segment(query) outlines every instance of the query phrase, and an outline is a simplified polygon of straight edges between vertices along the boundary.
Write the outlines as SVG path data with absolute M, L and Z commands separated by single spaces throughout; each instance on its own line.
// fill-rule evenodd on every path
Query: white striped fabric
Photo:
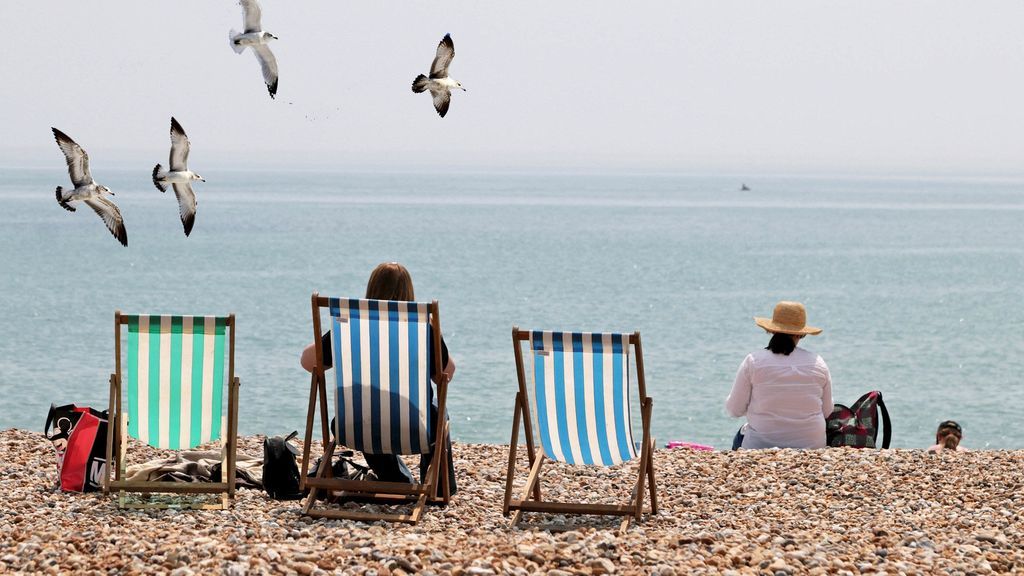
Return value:
M 209 316 L 127 315 L 128 328 L 125 377 L 127 392 L 128 434 L 157 448 L 180 449 L 191 448 L 222 436 L 226 422 L 222 409 L 225 362 L 227 317 Z
M 433 393 L 431 385 L 432 347 L 428 304 L 408 302 L 329 298 L 332 355 L 336 381 L 336 436 L 342 445 L 367 453 L 378 454 L 416 454 L 429 453 L 433 418 L 431 407 Z
M 543 331 L 532 331 L 530 339 L 534 368 L 533 407 L 543 450 L 546 456 L 554 460 L 575 464 L 614 465 L 637 457 L 631 429 L 629 398 L 629 335 L 606 333 L 578 333 Z

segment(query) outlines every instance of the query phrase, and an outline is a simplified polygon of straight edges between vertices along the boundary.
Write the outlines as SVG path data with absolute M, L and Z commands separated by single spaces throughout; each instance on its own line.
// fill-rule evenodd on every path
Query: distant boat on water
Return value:
M 750 191 L 750 189 L 744 182 L 743 184 L 742 182 L 740 191 Z

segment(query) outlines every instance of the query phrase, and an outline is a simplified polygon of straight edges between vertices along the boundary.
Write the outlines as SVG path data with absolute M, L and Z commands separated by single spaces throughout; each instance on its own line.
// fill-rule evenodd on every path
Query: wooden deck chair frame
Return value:
M 631 519 L 640 520 L 643 510 L 645 486 L 650 492 L 650 512 L 655 515 L 658 509 L 655 474 L 653 462 L 654 441 L 651 436 L 650 429 L 653 401 L 646 393 L 641 342 L 639 331 L 628 335 L 627 345 L 633 345 L 641 407 L 642 429 L 643 435 L 639 459 L 638 476 L 629 501 L 618 505 L 552 501 L 543 499 L 541 488 L 541 468 L 547 458 L 542 450 L 537 449 L 533 430 L 526 373 L 523 362 L 522 343 L 530 341 L 532 332 L 514 327 L 512 333 L 519 389 L 516 395 L 504 498 L 503 513 L 506 517 L 512 514 L 510 527 L 515 527 L 521 519 L 523 512 L 539 512 L 561 514 L 587 514 L 621 516 L 620 533 L 625 533 Z M 520 423 L 523 428 L 530 471 L 520 498 L 513 498 L 513 484 L 519 439 Z
M 228 404 L 221 417 L 223 430 L 220 443 L 222 474 L 222 482 L 200 483 L 156 481 L 129 481 L 124 479 L 126 470 L 127 416 L 123 409 L 123 387 L 121 357 L 123 327 L 127 327 L 131 316 L 122 314 L 119 310 L 115 312 L 115 371 L 110 377 L 109 419 L 104 484 L 104 493 L 118 492 L 118 503 L 120 508 L 162 508 L 175 507 L 201 509 L 227 509 L 233 500 L 235 492 L 239 380 L 234 373 L 235 316 L 231 313 L 225 320 L 228 342 Z M 219 502 L 135 503 L 128 500 L 127 493 L 165 493 L 183 495 L 207 494 L 220 495 Z
M 323 362 L 321 317 L 322 309 L 329 308 L 331 299 L 314 292 L 311 298 L 315 352 L 315 367 L 312 374 L 300 475 L 300 487 L 310 491 L 300 511 L 304 515 L 334 519 L 346 519 L 370 522 L 380 520 L 415 524 L 419 520 L 427 503 L 450 503 L 447 464 L 447 441 L 449 426 L 446 410 L 447 375 L 443 375 L 440 382 L 435 382 L 438 416 L 435 421 L 434 453 L 423 483 L 406 483 L 334 478 L 330 463 L 339 446 L 331 434 L 327 384 Z M 355 510 L 334 509 L 315 505 L 322 491 L 343 498 L 352 498 L 364 503 L 412 505 L 412 509 L 407 513 L 378 513 Z M 441 365 L 441 335 L 438 303 L 435 299 L 429 305 L 430 324 L 432 328 L 433 374 L 444 374 Z M 315 477 L 308 477 L 314 420 L 318 412 L 324 446 L 319 467 Z M 335 365 L 340 361 L 334 358 Z

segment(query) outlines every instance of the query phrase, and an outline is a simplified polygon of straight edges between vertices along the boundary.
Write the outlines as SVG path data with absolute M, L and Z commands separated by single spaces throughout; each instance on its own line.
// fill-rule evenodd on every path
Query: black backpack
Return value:
M 293 500 L 302 498 L 303 494 L 299 487 L 300 472 L 295 458 L 299 453 L 298 448 L 288 442 L 298 434 L 294 431 L 285 438 L 278 436 L 265 439 L 264 444 L 263 475 L 263 487 L 270 497 L 279 500 Z
M 263 485 L 265 490 L 271 498 L 278 500 L 293 500 L 303 498 L 309 491 L 299 489 L 300 473 L 296 459 L 300 452 L 298 448 L 288 442 L 298 435 L 296 430 L 284 438 L 277 436 L 264 440 Z M 338 478 L 365 479 L 369 468 L 352 461 L 353 451 L 347 450 L 338 453 L 338 460 L 332 463 L 332 475 Z M 318 458 L 312 465 L 307 477 L 315 477 L 322 461 Z M 326 497 L 322 493 L 321 498 Z
M 882 432 L 881 449 L 889 448 L 891 437 L 891 424 L 889 414 L 882 399 L 882 393 L 876 390 L 863 394 L 850 408 L 840 404 L 834 404 L 834 410 L 826 420 L 827 445 L 833 447 L 878 448 L 878 432 Z

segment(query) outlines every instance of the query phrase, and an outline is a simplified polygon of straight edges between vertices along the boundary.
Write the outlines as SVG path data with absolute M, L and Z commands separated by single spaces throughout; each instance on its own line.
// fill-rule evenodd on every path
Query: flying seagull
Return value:
M 190 234 L 194 223 L 197 201 L 190 182 L 195 180 L 206 181 L 203 177 L 187 168 L 187 164 L 190 145 L 187 135 L 179 123 L 172 116 L 170 129 L 171 145 L 169 160 L 169 167 L 168 171 L 162 171 L 161 165 L 157 164 L 153 170 L 153 184 L 162 192 L 166 192 L 168 183 L 173 186 L 178 201 L 180 214 L 186 237 Z
M 244 32 L 240 34 L 233 29 L 229 33 L 229 39 L 231 46 L 235 52 L 240 54 L 246 46 L 251 47 L 260 63 L 264 80 L 267 86 L 271 98 L 275 97 L 278 85 L 278 69 L 276 60 L 268 45 L 270 40 L 275 40 L 279 38 L 261 28 L 261 9 L 256 0 L 240 0 L 239 4 L 243 7 Z
M 57 143 L 66 158 L 69 175 L 74 186 L 74 190 L 65 190 L 59 185 L 56 189 L 56 200 L 64 209 L 73 212 L 77 209 L 69 203 L 82 200 L 99 215 L 113 235 L 123 246 L 127 246 L 127 236 L 122 216 L 117 206 L 102 195 L 115 195 L 107 187 L 97 184 L 90 174 L 88 154 L 66 134 L 55 128 L 51 128 Z
M 432 63 L 429 78 L 421 73 L 413 80 L 412 89 L 413 93 L 420 93 L 429 90 L 432 95 L 435 109 L 441 117 L 445 116 L 449 107 L 452 89 L 459 89 L 466 90 L 461 83 L 451 78 L 448 72 L 449 66 L 455 55 L 453 41 L 447 33 L 438 45 L 435 57 Z

